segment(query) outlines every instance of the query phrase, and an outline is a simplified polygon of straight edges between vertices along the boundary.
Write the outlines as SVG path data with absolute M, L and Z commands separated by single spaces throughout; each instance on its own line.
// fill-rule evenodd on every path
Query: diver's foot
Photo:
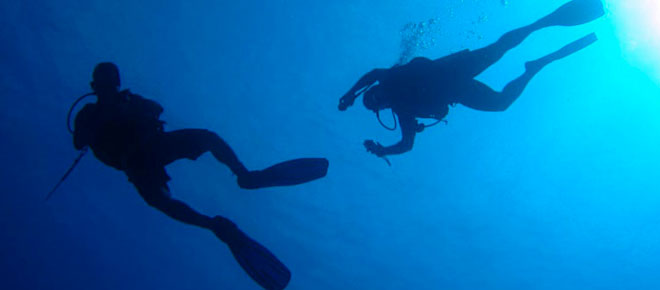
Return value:
M 311 181 L 306 179 L 304 180 L 297 180 L 300 179 L 296 176 L 291 176 L 284 174 L 280 172 L 275 172 L 265 169 L 267 170 L 261 170 L 249 171 L 238 176 L 237 177 L 237 182 L 239 186 L 243 189 L 257 189 L 270 187 L 283 186 L 290 186 L 299 184 Z
M 556 51 L 543 57 L 536 60 L 525 63 L 526 71 L 528 73 L 535 73 L 542 69 L 545 66 L 552 62 L 563 58 L 573 54 L 589 46 L 598 40 L 598 39 L 595 33 L 591 33 L 577 40 L 572 42 Z
M 328 160 L 324 158 L 300 158 L 279 163 L 263 170 L 249 171 L 245 173 L 238 175 L 237 180 L 239 187 L 246 189 L 255 189 L 267 187 L 282 186 L 289 186 L 296 185 L 312 181 L 323 177 L 327 174 L 327 170 L 329 165 Z
M 241 239 L 244 234 L 240 231 L 234 223 L 230 220 L 221 216 L 215 216 L 212 220 L 212 224 L 210 228 L 218 238 L 227 244 L 234 244 Z
M 237 176 L 237 182 L 239 186 L 244 189 L 256 189 L 264 187 L 262 173 L 261 171 L 247 171 Z
M 530 73 L 534 74 L 538 73 L 541 69 L 549 63 L 548 61 L 544 61 L 543 59 L 537 59 L 539 60 L 530 61 L 525 63 L 525 65 L 526 73 Z

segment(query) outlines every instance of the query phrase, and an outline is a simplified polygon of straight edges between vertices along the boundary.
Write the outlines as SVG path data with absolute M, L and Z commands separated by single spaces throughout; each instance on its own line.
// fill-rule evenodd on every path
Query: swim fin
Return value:
M 597 41 L 598 39 L 595 33 L 591 33 L 577 40 L 572 42 L 558 50 L 541 58 L 540 59 L 528 62 L 525 64 L 527 71 L 535 70 L 539 70 L 546 65 L 556 60 L 563 58 L 581 50 L 587 47 Z
M 328 160 L 324 158 L 302 158 L 287 161 L 277 164 L 263 170 L 251 171 L 238 176 L 238 183 L 241 188 L 248 189 L 254 189 L 266 187 L 295 185 L 304 183 L 324 177 L 326 175 L 329 164 Z
M 605 13 L 601 0 L 572 0 L 559 8 L 550 14 L 538 21 L 546 26 L 574 26 L 584 24 L 594 20 L 604 15 Z
M 249 276 L 262 287 L 267 290 L 282 290 L 287 286 L 291 278 L 291 273 L 287 267 L 280 261 L 267 249 L 249 237 L 239 229 L 236 226 L 232 221 L 222 217 L 218 216 L 213 219 L 215 224 L 213 231 L 219 239 L 226 243 L 238 263 Z

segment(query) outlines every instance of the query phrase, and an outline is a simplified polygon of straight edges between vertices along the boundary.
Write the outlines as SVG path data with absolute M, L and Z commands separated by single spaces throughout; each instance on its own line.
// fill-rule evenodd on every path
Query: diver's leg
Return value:
M 506 94 L 503 92 L 497 92 L 485 84 L 472 79 L 468 86 L 463 89 L 458 101 L 461 104 L 465 106 L 476 110 L 493 112 L 506 110 L 515 100 L 519 95 Z
M 505 34 L 496 42 L 483 48 L 472 51 L 469 58 L 465 60 L 467 62 L 464 69 L 468 71 L 472 77 L 478 75 L 502 58 L 507 51 L 517 46 L 532 33 L 543 28 L 553 26 L 573 26 L 583 24 L 594 20 L 605 14 L 600 0 L 574 0 L 568 2 L 553 12 L 533 23 L 529 25 L 516 29 Z
M 211 146 L 210 150 L 214 157 L 219 161 L 227 165 L 234 174 L 238 176 L 248 171 L 239 159 L 231 147 L 221 138 L 216 134 L 207 130 L 208 138 Z
M 533 77 L 544 67 L 552 61 L 540 59 L 533 67 L 528 65 L 526 71 L 517 78 L 510 82 L 503 88 L 502 92 L 496 92 L 484 84 L 474 80 L 473 87 L 470 91 L 470 94 L 461 103 L 469 107 L 484 111 L 505 111 L 522 93 Z
M 468 87 L 463 89 L 459 99 L 459 103 L 470 108 L 483 111 L 492 111 L 490 112 L 504 111 L 520 96 L 530 81 L 548 62 L 534 64 L 534 68 L 526 70 L 523 74 L 506 85 L 502 92 L 498 92 L 486 85 L 476 80 L 472 80 Z
M 171 197 L 166 183 L 157 181 L 152 178 L 147 177 L 146 179 L 133 176 L 129 176 L 129 177 L 143 199 L 150 205 L 174 219 L 187 224 L 209 229 L 210 229 L 213 223 L 212 218 L 197 212 L 186 204 Z
M 459 103 L 473 109 L 484 111 L 504 111 L 520 96 L 530 81 L 543 67 L 551 62 L 543 58 L 533 62 L 528 62 L 526 71 L 520 76 L 507 84 L 501 92 L 497 92 L 488 86 L 476 80 L 472 80 L 468 86 L 463 88 L 461 95 L 459 99 Z
M 223 139 L 216 134 L 210 131 L 202 129 L 184 129 L 163 133 L 160 137 L 156 139 L 157 143 L 152 146 L 159 156 L 157 159 L 162 160 L 163 165 L 168 164 L 178 159 L 186 158 L 194 160 L 204 153 L 210 151 L 216 159 L 222 163 L 227 165 L 234 174 L 240 175 L 248 171 L 231 148 Z
M 246 235 L 230 220 L 221 216 L 210 217 L 199 213 L 180 201 L 171 198 L 166 185 L 159 182 L 153 182 L 151 175 L 129 176 L 143 198 L 149 205 L 156 208 L 170 217 L 187 224 L 193 225 L 211 230 L 216 236 L 228 246 L 239 265 L 245 270 L 247 274 L 265 289 L 284 289 L 290 280 L 291 274 L 287 267 L 280 261 L 267 249 Z M 155 178 L 161 173 L 156 172 Z
M 569 44 L 554 52 L 536 60 L 532 61 L 526 63 L 526 70 L 523 74 L 506 85 L 504 89 L 500 93 L 496 92 L 486 85 L 476 80 L 471 80 L 464 85 L 460 85 L 460 103 L 471 108 L 484 111 L 504 111 L 518 98 L 531 80 L 539 71 L 547 65 L 555 61 L 563 58 L 583 49 L 597 41 L 596 35 L 592 33 Z
M 465 85 L 461 86 L 461 91 L 459 99 L 459 103 L 473 109 L 484 111 L 491 111 L 493 112 L 506 110 L 522 93 L 533 77 L 546 65 L 551 62 L 537 63 L 532 69 L 529 65 L 527 70 L 520 76 L 507 84 L 501 92 L 497 92 L 485 84 L 473 79 Z
M 464 71 L 468 72 L 467 76 L 474 77 L 480 74 L 501 59 L 505 53 L 522 43 L 531 33 L 544 27 L 545 26 L 537 22 L 530 25 L 516 29 L 505 34 L 496 42 L 485 47 L 469 52 L 468 57 L 464 59 L 464 63 L 459 64 Z
M 181 158 L 195 159 L 205 152 L 210 151 L 216 159 L 227 165 L 236 176 L 238 184 L 241 188 L 252 189 L 267 187 L 295 185 L 311 181 L 325 176 L 328 166 L 328 160 L 321 158 L 304 158 L 291 160 L 276 164 L 263 170 L 249 171 L 240 161 L 229 145 L 216 134 L 207 130 L 195 129 L 184 129 L 163 134 L 155 148 L 160 151 L 160 160 L 166 160 L 165 164 Z

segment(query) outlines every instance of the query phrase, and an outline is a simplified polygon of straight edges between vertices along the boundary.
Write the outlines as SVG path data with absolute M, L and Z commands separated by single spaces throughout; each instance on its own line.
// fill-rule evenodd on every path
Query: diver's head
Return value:
M 363 95 L 363 103 L 366 108 L 371 111 L 376 112 L 388 108 L 390 104 L 385 96 L 384 92 L 380 85 L 376 85 L 368 89 Z
M 93 80 L 90 84 L 91 87 L 97 95 L 100 94 L 115 93 L 118 91 L 120 84 L 120 79 L 118 67 L 114 64 L 109 62 L 98 63 L 93 72 Z

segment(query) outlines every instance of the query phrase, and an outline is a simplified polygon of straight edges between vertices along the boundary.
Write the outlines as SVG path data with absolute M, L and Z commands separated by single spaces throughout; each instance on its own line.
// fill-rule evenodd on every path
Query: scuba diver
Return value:
M 262 170 L 251 171 L 244 166 L 227 143 L 213 132 L 201 129 L 186 129 L 167 132 L 163 128 L 164 122 L 158 118 L 164 109 L 157 103 L 125 90 L 119 92 L 120 82 L 118 67 L 112 63 L 100 63 L 94 68 L 92 85 L 93 95 L 97 95 L 97 102 L 88 104 L 77 114 L 74 123 L 74 147 L 79 150 L 91 149 L 98 160 L 109 166 L 124 172 L 146 203 L 178 221 L 210 230 L 229 247 L 236 260 L 251 277 L 265 289 L 284 289 L 290 280 L 290 272 L 273 254 L 245 234 L 229 219 L 219 216 L 212 217 L 201 214 L 179 200 L 172 198 L 167 183 L 170 179 L 165 170 L 166 165 L 183 158 L 194 160 L 206 152 L 211 152 L 218 161 L 226 165 L 237 177 L 237 183 L 241 188 L 249 189 L 300 184 L 325 177 L 329 163 L 325 158 L 303 158 L 283 162 Z
M 365 140 L 364 145 L 369 152 L 385 159 L 387 155 L 401 154 L 412 149 L 416 134 L 428 127 L 442 121 L 448 113 L 450 105 L 460 104 L 473 109 L 484 111 L 504 111 L 519 97 L 530 80 L 545 66 L 580 50 L 595 42 L 598 37 L 593 33 L 571 43 L 555 52 L 525 64 L 526 71 L 516 79 L 507 84 L 500 93 L 474 78 L 502 58 L 505 53 L 518 45 L 533 32 L 550 26 L 574 26 L 590 22 L 605 14 L 600 0 L 574 0 L 565 4 L 552 13 L 529 25 L 506 33 L 496 42 L 483 48 L 472 51 L 468 49 L 434 60 L 422 57 L 415 58 L 406 64 L 386 69 L 375 69 L 364 75 L 340 100 L 338 108 L 342 112 L 352 105 L 357 97 L 363 94 L 363 103 L 366 108 L 376 113 L 382 126 L 392 131 L 396 129 L 396 117 L 394 128 L 389 128 L 380 121 L 379 111 L 389 108 L 398 118 L 401 129 L 402 139 L 392 146 L 384 146 L 371 140 Z M 435 123 L 428 125 L 418 122 L 417 118 L 437 119 Z

